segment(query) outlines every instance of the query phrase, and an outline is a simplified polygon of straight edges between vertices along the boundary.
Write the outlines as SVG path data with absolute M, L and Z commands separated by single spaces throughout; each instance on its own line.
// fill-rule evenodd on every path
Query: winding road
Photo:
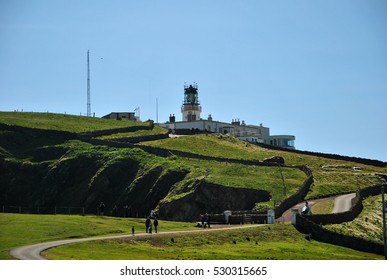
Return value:
M 101 240 L 112 239 L 129 238 L 134 238 L 142 236 L 149 236 L 163 234 L 167 235 L 183 233 L 193 233 L 207 231 L 211 231 L 230 230 L 234 229 L 256 227 L 262 226 L 265 224 L 255 224 L 257 225 L 231 226 L 218 226 L 214 225 L 211 229 L 185 230 L 179 231 L 170 231 L 160 232 L 156 234 L 140 233 L 134 235 L 130 234 L 114 236 L 96 237 L 74 239 L 70 239 L 62 240 L 47 242 L 31 245 L 21 247 L 10 250 L 9 254 L 13 257 L 20 260 L 48 260 L 42 256 L 42 252 L 52 248 L 68 244 L 81 242 Z
M 351 194 L 340 195 L 338 196 L 319 199 L 313 200 L 308 201 L 308 202 L 311 207 L 313 213 L 313 205 L 322 202 L 326 200 L 330 200 L 334 199 L 334 205 L 333 209 L 331 213 L 338 213 L 345 212 L 350 210 L 352 204 L 351 203 L 352 199 L 357 195 L 354 193 L 349 193 Z M 302 208 L 305 204 L 306 203 L 302 202 L 296 205 L 295 205 L 286 211 L 285 211 L 281 217 L 276 220 L 282 222 L 287 222 L 291 221 L 291 211 L 293 208 L 297 208 L 300 213 Z
M 139 233 L 134 236 L 130 234 L 115 236 L 95 237 L 74 239 L 70 239 L 55 241 L 47 242 L 31 245 L 21 247 L 13 249 L 8 253 L 15 258 L 21 260 L 47 260 L 42 256 L 42 252 L 47 250 L 51 248 L 72 243 L 91 241 L 99 240 L 114 239 L 142 236 L 146 235 L 151 236 L 150 234 L 144 233 Z M 331 213 L 337 213 L 344 212 L 350 210 L 351 206 L 351 200 L 355 197 L 355 193 L 350 193 L 352 194 L 341 195 L 334 198 L 334 207 Z M 193 232 L 226 230 L 242 228 L 262 226 L 263 225 L 252 225 L 250 226 L 242 226 L 220 227 L 208 229 L 200 230 L 169 231 L 161 232 L 156 234 L 173 234 Z M 279 218 L 276 220 L 283 222 L 287 222 L 291 220 L 291 209 L 296 207 L 300 211 L 305 204 L 304 202 L 296 205 L 292 207 L 288 210 Z M 322 199 L 308 201 L 313 211 L 313 205 L 324 200 L 333 198 L 324 198 Z

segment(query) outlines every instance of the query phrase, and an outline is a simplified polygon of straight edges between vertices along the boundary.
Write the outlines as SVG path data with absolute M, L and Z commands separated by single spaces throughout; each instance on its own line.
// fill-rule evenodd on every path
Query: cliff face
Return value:
M 268 192 L 249 189 L 236 188 L 210 184 L 196 178 L 196 183 L 191 186 L 187 195 L 165 200 L 170 192 L 177 189 L 181 190 L 182 183 L 191 172 L 189 167 L 179 165 L 164 158 L 153 155 L 137 148 L 116 148 L 99 145 L 95 145 L 78 140 L 76 135 L 55 131 L 41 131 L 37 129 L 25 129 L 18 127 L 8 130 L 0 130 L 0 206 L 40 207 L 40 212 L 53 213 L 53 207 L 84 207 L 86 214 L 97 214 L 98 206 L 102 200 L 106 206 L 105 214 L 113 214 L 113 209 L 115 205 L 119 209 L 115 214 L 124 216 L 124 206 L 128 206 L 130 216 L 143 217 L 149 214 L 151 210 L 157 209 L 161 218 L 173 220 L 194 221 L 204 212 L 215 213 L 220 213 L 226 210 L 251 210 L 257 202 L 269 200 L 270 196 Z
M 250 210 L 254 208 L 255 203 L 266 201 L 270 200 L 270 193 L 266 191 L 250 189 L 229 187 L 207 183 L 208 182 L 202 181 L 197 183 L 194 191 L 179 199 L 168 202 L 161 202 L 159 205 L 159 213 L 161 217 L 171 220 L 178 220 L 197 221 L 200 214 L 209 213 L 221 213 L 226 210 L 232 210 L 237 211 L 246 210 Z

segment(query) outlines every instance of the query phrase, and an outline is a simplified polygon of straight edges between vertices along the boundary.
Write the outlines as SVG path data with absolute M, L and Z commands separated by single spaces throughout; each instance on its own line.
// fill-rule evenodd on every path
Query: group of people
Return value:
M 154 232 L 157 233 L 158 231 L 158 227 L 159 223 L 158 219 L 158 215 L 153 209 L 150 214 L 147 218 L 145 224 L 146 229 L 146 233 L 148 233 L 152 234 L 153 229 L 154 227 Z M 102 216 L 105 214 L 105 206 L 104 202 L 101 202 L 98 208 L 99 215 Z M 124 209 L 126 210 L 125 213 L 125 217 L 128 217 L 130 213 L 129 212 L 131 209 L 129 207 L 125 206 Z M 135 233 L 135 229 L 133 225 L 132 230 L 132 235 L 136 234 Z M 114 212 L 118 211 L 116 206 L 112 209 L 115 210 Z
M 152 210 L 150 214 L 147 218 L 145 224 L 146 229 L 146 233 L 148 233 L 152 234 L 152 230 L 154 226 L 154 229 L 155 233 L 157 233 L 158 224 L 159 224 L 158 220 L 158 216 L 157 213 Z M 153 224 L 152 222 L 153 220 Z

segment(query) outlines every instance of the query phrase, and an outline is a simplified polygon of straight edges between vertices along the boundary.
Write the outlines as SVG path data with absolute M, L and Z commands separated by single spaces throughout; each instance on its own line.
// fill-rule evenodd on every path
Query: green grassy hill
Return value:
M 128 138 L 152 135 L 165 135 L 167 131 L 148 122 L 117 121 L 66 115 L 41 113 L 10 113 L 0 112 L 0 205 L 6 210 L 28 213 L 44 212 L 53 213 L 54 207 L 73 207 L 96 215 L 99 202 L 105 201 L 107 214 L 113 214 L 113 207 L 118 206 L 117 215 L 124 215 L 124 206 L 128 206 L 132 217 L 144 217 L 153 209 L 159 210 L 161 214 L 169 213 L 162 218 L 172 220 L 196 220 L 202 212 L 219 213 L 227 209 L 248 211 L 273 207 L 275 202 L 282 201 L 298 191 L 306 178 L 306 174 L 295 166 L 305 165 L 313 171 L 314 181 L 306 199 L 324 197 L 353 192 L 364 187 L 384 183 L 377 173 L 387 173 L 387 167 L 377 167 L 372 165 L 328 158 L 322 155 L 316 156 L 269 149 L 246 143 L 228 135 L 215 134 L 186 136 L 143 142 L 138 146 L 125 142 Z M 261 161 L 270 156 L 282 156 L 285 160 L 285 166 L 259 166 L 231 160 Z M 141 146 L 191 153 L 191 156 L 176 156 L 172 152 L 167 156 L 161 156 L 145 149 Z M 369 229 L 375 224 L 380 227 L 378 220 L 369 219 Z M 349 232 L 346 225 L 334 229 L 341 232 Z M 250 202 L 241 201 L 240 197 L 248 198 Z M 208 158 L 194 158 L 194 154 Z M 219 158 L 224 160 L 212 160 L 208 157 Z M 354 171 L 355 166 L 361 169 Z
M 146 127 L 150 125 L 148 123 L 124 120 L 120 121 L 99 118 L 95 118 L 62 114 L 46 113 L 15 112 L 0 112 L 0 123 L 25 127 L 47 130 L 56 130 L 77 133 L 88 132 L 92 131 L 135 126 L 141 126 Z
M 247 143 L 227 135 L 213 134 L 204 134 L 185 137 L 181 137 L 165 139 L 157 141 L 147 142 L 143 144 L 152 146 L 178 150 L 205 155 L 237 159 L 261 160 L 276 155 L 284 158 L 286 165 L 305 165 L 312 169 L 315 180 L 311 191 L 308 195 L 308 199 L 316 198 L 346 193 L 354 192 L 361 188 L 382 183 L 382 180 L 374 173 L 387 173 L 387 168 L 379 167 L 351 162 L 295 153 L 290 151 L 282 151 L 269 149 Z M 360 167 L 362 171 L 354 171 L 351 167 Z M 328 166 L 330 168 L 323 168 Z
M 268 149 L 246 143 L 227 135 L 213 134 L 188 136 L 143 142 L 142 145 L 183 151 L 201 155 L 231 159 L 260 160 L 274 155 L 283 156 L 287 166 L 257 166 L 172 156 L 161 157 L 130 146 L 122 148 L 109 147 L 109 141 L 132 136 L 140 136 L 167 133 L 164 129 L 156 127 L 149 128 L 151 123 L 109 120 L 76 116 L 42 113 L 10 113 L 0 112 L 0 125 L 5 128 L 0 129 L 0 162 L 2 169 L 0 180 L 4 182 L 1 186 L 0 205 L 18 205 L 32 207 L 70 206 L 85 207 L 86 211 L 94 212 L 100 201 L 105 201 L 111 210 L 115 204 L 122 208 L 125 204 L 131 207 L 136 214 L 143 215 L 151 209 L 158 207 L 159 202 L 168 203 L 193 194 L 203 182 L 211 183 L 219 186 L 219 196 L 223 190 L 221 186 L 239 188 L 241 193 L 245 189 L 265 190 L 271 194 L 270 199 L 263 204 L 272 207 L 274 202 L 282 200 L 298 191 L 307 176 L 291 166 L 305 165 L 312 169 L 315 180 L 307 199 L 357 191 L 360 188 L 381 183 L 381 179 L 374 173 L 387 173 L 387 169 L 345 161 Z M 91 136 L 95 131 L 106 131 L 103 136 L 95 136 L 103 139 L 107 145 L 92 145 L 89 138 L 78 137 L 79 133 L 89 132 Z M 222 208 L 232 204 L 223 201 L 216 207 L 198 203 L 192 211 L 215 211 L 222 212 Z M 117 133 L 111 129 L 133 127 L 132 131 L 125 133 Z M 71 132 L 73 136 L 58 134 L 57 131 Z M 361 171 L 352 171 L 353 166 L 361 167 Z M 241 204 L 239 208 L 248 207 Z

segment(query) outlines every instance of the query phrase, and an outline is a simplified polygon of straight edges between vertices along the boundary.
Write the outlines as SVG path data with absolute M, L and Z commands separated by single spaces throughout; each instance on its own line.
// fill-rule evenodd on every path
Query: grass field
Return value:
M 189 233 L 168 235 L 154 234 L 146 236 L 125 238 L 117 240 L 110 240 L 86 242 L 62 246 L 48 250 L 44 255 L 51 259 L 118 260 L 122 259 L 149 260 L 165 259 L 174 260 L 254 260 L 258 259 L 279 260 L 315 260 L 332 259 L 336 260 L 345 259 L 382 259 L 382 256 L 357 251 L 350 249 L 314 241 L 309 241 L 290 224 L 260 225 L 252 228 L 247 228 L 218 231 L 195 232 Z
M 132 226 L 135 226 L 136 231 L 143 231 L 145 222 L 145 219 L 104 217 L 94 216 L 62 215 L 39 215 L 17 214 L 10 214 L 0 213 L 0 259 L 11 259 L 7 252 L 13 248 L 48 241 L 76 238 L 113 235 L 126 234 L 131 233 Z M 188 223 L 164 221 L 160 221 L 160 228 L 165 231 L 172 230 L 178 230 L 195 229 L 193 224 Z
M 48 258 L 55 259 L 101 259 L 105 260 L 124 259 L 264 259 L 382 259 L 382 256 L 357 251 L 350 249 L 314 241 L 309 241 L 290 224 L 276 224 L 274 225 L 263 225 L 250 228 L 234 229 L 222 231 L 213 231 L 182 233 L 171 235 L 165 234 L 140 236 L 115 240 L 84 242 L 53 248 L 46 252 Z M 144 219 L 131 219 L 91 216 L 6 214 L 0 213 L 0 259 L 11 259 L 7 252 L 13 248 L 43 242 L 56 240 L 87 237 L 130 234 L 133 225 L 137 233 L 144 231 Z M 160 221 L 159 231 L 182 230 L 195 230 L 194 224 L 177 222 Z

